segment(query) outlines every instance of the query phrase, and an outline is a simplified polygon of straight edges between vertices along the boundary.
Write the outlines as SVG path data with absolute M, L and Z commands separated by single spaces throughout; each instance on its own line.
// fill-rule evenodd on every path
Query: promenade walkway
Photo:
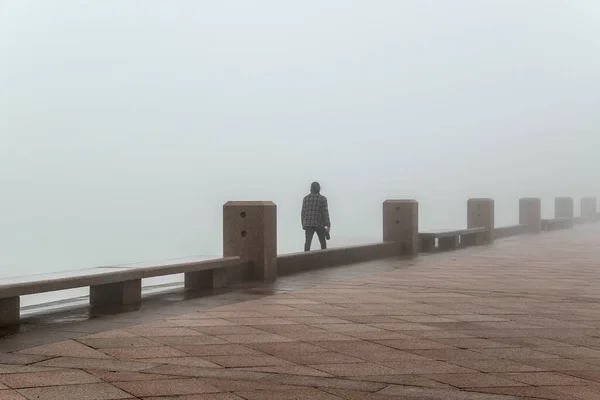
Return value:
M 214 400 L 318 399 L 414 399 L 475 400 L 534 399 L 600 399 L 600 226 L 584 225 L 571 230 L 517 237 L 481 247 L 399 261 L 401 268 L 318 284 L 298 290 L 164 318 L 155 321 L 0 354 L 0 400 L 35 399 L 146 399 Z

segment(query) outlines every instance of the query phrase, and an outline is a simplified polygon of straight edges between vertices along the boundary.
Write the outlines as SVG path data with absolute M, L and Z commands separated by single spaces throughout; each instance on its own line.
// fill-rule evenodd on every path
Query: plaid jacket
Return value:
M 302 205 L 301 218 L 303 228 L 306 227 L 313 227 L 322 228 L 326 226 L 331 226 L 328 208 L 327 198 L 319 194 L 312 193 L 304 197 Z

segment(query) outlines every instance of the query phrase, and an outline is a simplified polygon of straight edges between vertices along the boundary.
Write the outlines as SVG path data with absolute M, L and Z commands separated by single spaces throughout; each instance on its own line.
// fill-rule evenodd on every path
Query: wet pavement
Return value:
M 227 290 L 188 294 L 180 290 L 146 299 L 140 309 L 110 316 L 106 311 L 83 308 L 24 319 L 20 333 L 0 340 L 0 400 L 7 399 L 219 399 L 453 399 L 463 400 L 546 399 L 600 399 L 600 226 L 586 225 L 572 230 L 516 237 L 485 246 L 420 257 L 414 260 L 388 260 L 316 271 L 283 278 L 273 285 L 251 283 Z

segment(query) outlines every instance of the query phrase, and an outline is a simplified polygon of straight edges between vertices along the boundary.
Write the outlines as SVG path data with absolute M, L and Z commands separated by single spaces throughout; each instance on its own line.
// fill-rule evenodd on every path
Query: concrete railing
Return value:
M 344 265 L 381 259 L 401 256 L 406 250 L 402 248 L 402 244 L 391 242 L 378 243 L 352 246 L 333 248 L 316 251 L 295 253 L 280 255 L 277 258 L 277 270 L 278 276 L 284 276 L 304 271 L 329 267 Z
M 470 199 L 467 203 L 467 228 L 419 233 L 418 201 L 414 200 L 386 200 L 383 204 L 383 223 L 382 242 L 378 243 L 282 255 L 277 255 L 277 208 L 273 202 L 228 202 L 223 207 L 223 259 L 173 263 L 143 264 L 94 268 L 18 278 L 0 279 L 0 327 L 18 324 L 20 314 L 20 296 L 37 293 L 90 286 L 90 302 L 95 305 L 128 305 L 141 303 L 141 280 L 144 278 L 185 273 L 185 288 L 192 290 L 207 288 L 223 287 L 239 281 L 256 280 L 266 282 L 274 281 L 277 277 L 312 269 L 351 264 L 378 259 L 397 257 L 413 257 L 419 254 L 422 238 L 426 238 L 430 247 L 432 239 L 437 242 L 442 238 L 440 250 L 449 250 L 459 247 L 492 243 L 496 239 L 526 233 L 538 233 L 544 230 L 571 228 L 573 224 L 600 221 L 596 198 L 588 197 L 581 199 L 581 216 L 575 218 L 572 198 L 561 197 L 555 200 L 555 214 L 553 219 L 541 219 L 541 200 L 537 198 L 524 198 L 519 201 L 519 224 L 496 228 L 494 224 L 494 201 L 490 199 Z
M 499 239 L 523 234 L 527 233 L 528 226 L 524 224 L 515 224 L 517 225 L 512 225 L 494 228 L 494 238 Z

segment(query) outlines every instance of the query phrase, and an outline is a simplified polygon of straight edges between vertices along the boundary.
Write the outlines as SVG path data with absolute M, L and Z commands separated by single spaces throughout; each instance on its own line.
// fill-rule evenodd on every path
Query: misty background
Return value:
M 468 197 L 494 197 L 497 226 L 517 223 L 518 197 L 543 197 L 544 217 L 553 216 L 553 196 L 574 196 L 578 213 L 580 196 L 600 195 L 598 153 L 600 149 L 600 4 L 595 0 L 355 0 L 229 0 L 215 1 L 101 0 L 0 0 L 0 277 L 196 255 L 221 255 L 222 204 L 230 200 L 272 200 L 278 205 L 279 253 L 302 251 L 300 204 L 312 181 L 319 180 L 330 203 L 333 247 L 381 240 L 381 202 L 389 198 L 414 198 L 419 201 L 421 229 L 465 227 Z

